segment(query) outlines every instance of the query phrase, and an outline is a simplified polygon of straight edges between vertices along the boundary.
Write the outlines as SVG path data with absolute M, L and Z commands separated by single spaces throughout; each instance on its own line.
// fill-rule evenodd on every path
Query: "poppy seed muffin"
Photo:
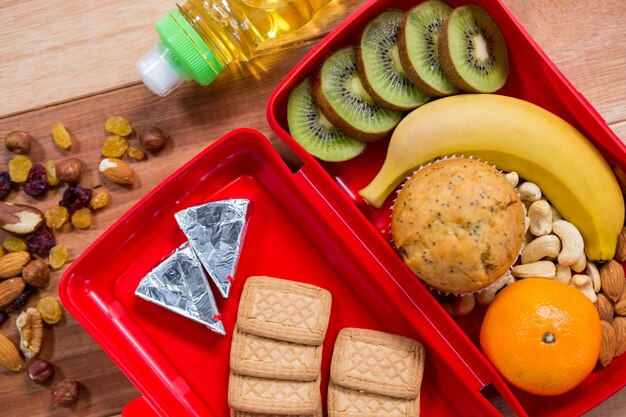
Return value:
M 428 285 L 438 290 L 459 294 L 475 292 L 488 286 L 504 274 L 517 258 L 525 235 L 525 215 L 523 206 L 515 189 L 497 169 L 483 162 L 465 158 L 454 158 L 439 161 L 417 171 L 404 185 L 396 201 L 392 212 L 391 229 L 393 241 L 402 258 L 411 270 Z

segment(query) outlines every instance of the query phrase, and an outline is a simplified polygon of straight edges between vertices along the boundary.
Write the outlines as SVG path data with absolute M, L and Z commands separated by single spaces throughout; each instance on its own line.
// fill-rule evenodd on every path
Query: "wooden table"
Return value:
M 93 187 L 103 182 L 97 171 L 99 148 L 105 136 L 103 125 L 109 115 L 122 115 L 131 120 L 138 131 L 154 124 L 163 127 L 173 139 L 160 155 L 133 164 L 139 177 L 136 185 L 129 189 L 104 182 L 104 186 L 113 196 L 110 206 L 96 214 L 91 229 L 58 232 L 58 240 L 68 247 L 72 260 L 139 199 L 192 156 L 228 131 L 238 127 L 253 127 L 271 139 L 280 152 L 285 153 L 285 148 L 271 132 L 265 119 L 265 104 L 271 92 L 285 75 L 326 33 L 359 5 L 361 0 L 333 0 L 306 28 L 272 45 L 251 63 L 232 68 L 206 89 L 187 84 L 166 98 L 155 97 L 137 80 L 133 63 L 157 41 L 152 27 L 155 21 L 173 6 L 173 0 L 88 2 L 5 0 L 0 7 L 0 137 L 15 129 L 27 129 L 37 140 L 30 155 L 35 161 L 58 160 L 68 155 L 51 144 L 50 127 L 61 120 L 74 134 L 75 142 L 70 154 L 83 160 L 85 169 L 83 185 Z M 623 141 L 626 137 L 626 28 L 623 22 L 626 6 L 623 0 L 590 1 L 550 0 L 505 0 L 508 5 L 547 54 L 595 107 Z M 68 415 L 83 416 L 107 416 L 119 414 L 124 405 L 140 394 L 73 318 L 67 315 L 59 325 L 47 330 L 42 355 L 55 363 L 58 373 L 80 380 L 82 390 L 79 403 L 71 409 L 52 409 L 49 388 L 35 385 L 24 376 L 0 370 L 0 416 Z M 626 390 L 622 390 L 588 414 L 597 417 L 626 415 Z M 58 202 L 61 193 L 57 189 L 38 202 L 21 192 L 13 191 L 5 200 L 33 204 L 44 210 Z M 18 336 L 12 321 L 0 327 L 1 333 L 17 341 Z M 55 295 L 60 272 L 54 272 L 51 284 L 41 295 Z M 3 148 L 0 162 L 4 167 L 12 155 Z

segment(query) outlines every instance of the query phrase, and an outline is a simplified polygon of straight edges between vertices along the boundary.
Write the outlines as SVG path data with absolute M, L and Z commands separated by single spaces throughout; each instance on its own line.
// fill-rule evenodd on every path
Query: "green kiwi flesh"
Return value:
M 446 96 L 460 92 L 449 80 L 441 67 L 438 49 L 438 41 L 441 29 L 448 17 L 452 12 L 452 8 L 442 1 L 436 0 L 428 0 L 416 6 L 407 12 L 402 22 L 398 40 L 400 59 L 409 79 L 419 88 L 431 95 L 437 97 Z
M 425 103 L 430 99 L 429 95 L 417 89 L 408 78 L 400 62 L 397 40 L 400 24 L 405 14 L 398 10 L 386 10 L 370 21 L 363 31 L 357 53 L 357 67 L 360 78 L 365 89 L 376 102 L 393 110 L 406 111 L 413 109 Z
M 311 78 L 309 77 L 299 83 L 290 93 L 287 108 L 287 114 L 288 124 L 291 136 L 308 152 L 321 160 L 333 162 L 343 161 L 353 158 L 361 153 L 366 147 L 367 143 L 351 139 L 336 128 L 322 115 L 313 98 L 311 87 Z
M 359 78 L 357 70 L 355 47 L 349 46 L 337 50 L 324 60 L 320 69 L 313 79 L 313 92 L 315 100 L 321 111 L 331 123 L 341 131 L 350 137 L 361 141 L 370 142 L 389 137 L 392 131 L 402 118 L 403 113 L 385 108 L 374 101 L 364 88 Z
M 455 9 L 444 25 L 439 40 L 439 53 L 444 71 L 449 79 L 461 89 L 468 92 L 491 93 L 500 89 L 506 82 L 509 70 L 506 42 L 500 30 L 489 14 L 482 7 L 475 5 L 465 5 Z

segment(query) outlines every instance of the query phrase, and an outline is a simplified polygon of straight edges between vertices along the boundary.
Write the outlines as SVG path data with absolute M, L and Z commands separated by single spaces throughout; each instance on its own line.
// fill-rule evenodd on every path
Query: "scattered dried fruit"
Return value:
M 62 245 L 57 245 L 50 249 L 49 258 L 49 264 L 51 268 L 57 270 L 63 267 L 68 260 L 69 256 L 67 249 Z
M 123 117 L 117 116 L 112 116 L 107 119 L 105 123 L 105 130 L 110 133 L 121 136 L 128 136 L 132 131 L 132 127 L 129 121 Z
M 75 158 L 68 158 L 61 161 L 57 164 L 57 174 L 59 179 L 69 184 L 75 184 L 79 182 L 81 178 L 82 174 L 82 163 L 79 159 Z
M 84 188 L 78 185 L 76 185 L 67 188 L 64 193 L 62 199 L 59 203 L 59 205 L 67 208 L 70 215 L 74 213 L 77 210 L 84 207 L 88 207 L 91 200 L 92 194 L 92 189 Z
M 39 301 L 37 305 L 37 309 L 41 315 L 42 319 L 48 324 L 55 324 L 59 322 L 61 318 L 63 313 L 63 309 L 59 301 L 54 298 L 50 297 L 44 297 Z
M 31 143 L 33 139 L 31 135 L 24 131 L 18 130 L 7 133 L 5 137 L 5 143 L 6 147 L 9 151 L 14 152 L 20 154 L 26 154 L 30 151 Z
M 10 176 L 9 172 L 5 171 L 0 171 L 0 199 L 5 197 L 9 192 L 11 190 L 12 184 L 11 176 Z
M 11 235 L 7 235 L 3 244 L 3 248 L 10 252 L 24 251 L 27 249 L 26 244 L 24 240 L 18 237 Z
M 33 253 L 42 256 L 48 256 L 50 250 L 56 243 L 55 239 L 52 233 L 48 229 L 42 228 L 36 232 L 26 237 L 26 241 L 28 249 Z
M 46 261 L 42 259 L 35 259 L 28 263 L 24 268 L 22 272 L 22 276 L 25 282 L 33 287 L 42 288 L 47 286 L 50 280 L 50 270 L 48 265 Z
M 66 378 L 61 381 L 57 382 L 54 386 L 52 392 L 52 404 L 56 407 L 68 407 L 75 403 L 78 397 L 79 391 L 79 387 L 77 382 L 69 378 Z
M 131 145 L 128 149 L 128 156 L 138 161 L 146 160 L 146 156 L 144 152 L 137 148 Z
M 29 172 L 32 166 L 32 163 L 29 157 L 24 155 L 19 155 L 12 158 L 9 162 L 9 173 L 12 181 L 16 183 L 22 183 L 26 181 Z
M 25 285 L 23 290 L 16 299 L 12 301 L 9 305 L 7 305 L 4 311 L 8 314 L 11 314 L 22 310 L 28 300 L 35 292 L 35 288 L 29 285 Z
M 12 278 L 19 275 L 22 271 L 24 267 L 30 260 L 30 256 L 28 252 L 24 251 L 18 251 L 9 253 L 0 258 L 0 279 Z
M 6 203 L 0 201 L 0 227 L 6 231 L 19 235 L 27 235 L 39 229 L 44 224 L 44 216 L 39 210 L 34 207 L 25 205 Z
M 76 227 L 82 229 L 88 228 L 91 225 L 92 219 L 90 208 L 84 207 L 72 213 L 71 220 L 72 224 Z
M 128 148 L 128 143 L 126 139 L 120 136 L 110 136 L 106 139 L 101 151 L 103 156 L 110 158 L 119 158 L 123 156 L 126 152 Z
M 45 213 L 45 219 L 46 225 L 52 229 L 59 229 L 67 221 L 69 217 L 69 213 L 66 207 L 60 206 L 55 206 L 48 209 Z
M 47 180 L 46 172 L 44 166 L 40 164 L 34 164 L 28 173 L 26 181 L 24 185 L 24 192 L 29 195 L 35 197 L 39 197 L 43 195 L 47 192 L 49 188 L 49 184 Z
M 131 185 L 135 182 L 135 177 L 133 172 L 129 165 L 125 161 L 115 158 L 106 158 L 101 161 L 99 167 L 99 171 L 110 180 L 116 183 L 124 185 Z
M 26 366 L 26 371 L 31 380 L 36 383 L 42 385 L 49 381 L 54 377 L 55 373 L 54 366 L 49 362 L 45 360 L 37 358 L 32 358 Z
M 27 310 L 21 313 L 16 320 L 16 326 L 21 336 L 20 345 L 20 349 L 27 359 L 31 359 L 39 353 L 43 340 L 43 327 L 41 315 L 36 308 L 28 308 Z
M 72 143 L 72 139 L 69 133 L 61 122 L 57 122 L 52 128 L 52 137 L 57 146 L 58 146 L 62 149 L 67 150 L 71 147 Z
M 14 343 L 9 339 L 3 335 L 0 334 L 0 365 L 9 370 L 14 372 L 18 372 L 21 368 L 21 359 L 18 351 Z
M 169 138 L 170 137 L 157 127 L 151 127 L 142 132 L 140 139 L 140 143 L 145 150 L 151 153 L 155 153 L 161 150 L 166 144 Z
M 90 207 L 93 209 L 98 209 L 107 206 L 110 200 L 110 196 L 107 191 L 102 190 L 97 192 L 93 196 L 90 203 Z
M 58 184 L 60 180 L 57 175 L 55 162 L 52 160 L 46 162 L 45 166 L 46 176 L 47 180 L 50 185 L 50 186 L 54 186 Z

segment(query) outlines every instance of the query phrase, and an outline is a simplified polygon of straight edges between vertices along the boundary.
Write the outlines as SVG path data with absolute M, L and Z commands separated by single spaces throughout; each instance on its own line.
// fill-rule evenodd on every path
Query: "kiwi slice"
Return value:
M 504 85 L 508 76 L 509 70 L 506 42 L 500 30 L 489 14 L 482 7 L 475 5 L 465 5 L 455 9 L 445 23 L 439 38 L 438 48 L 443 69 L 450 81 L 463 90 L 468 92 L 489 93 L 497 91 Z
M 386 10 L 368 23 L 363 32 L 357 50 L 357 67 L 359 76 L 365 89 L 376 102 L 390 109 L 401 111 L 407 111 L 422 105 L 430 99 L 429 95 L 417 89 L 408 78 L 400 62 L 397 40 L 400 24 L 404 16 L 404 12 L 397 10 Z
M 449 81 L 441 67 L 438 49 L 438 40 L 440 31 L 448 17 L 452 12 L 452 8 L 442 1 L 436 0 L 428 0 L 416 6 L 406 13 L 401 25 L 398 41 L 400 61 L 405 70 L 407 75 L 414 85 L 431 95 L 437 97 L 445 96 L 458 93 L 458 89 Z
M 365 142 L 371 142 L 388 137 L 402 118 L 403 113 L 385 108 L 374 101 L 364 88 L 359 78 L 357 70 L 355 47 L 349 46 L 337 50 L 325 59 L 313 80 L 312 87 L 315 100 L 321 111 L 333 125 L 350 137 Z
M 348 160 L 360 154 L 368 144 L 350 138 L 336 128 L 322 115 L 314 101 L 311 88 L 311 78 L 309 77 L 298 84 L 290 93 L 287 108 L 287 116 L 290 133 L 295 140 L 306 150 L 314 156 L 322 160 L 334 162 Z

